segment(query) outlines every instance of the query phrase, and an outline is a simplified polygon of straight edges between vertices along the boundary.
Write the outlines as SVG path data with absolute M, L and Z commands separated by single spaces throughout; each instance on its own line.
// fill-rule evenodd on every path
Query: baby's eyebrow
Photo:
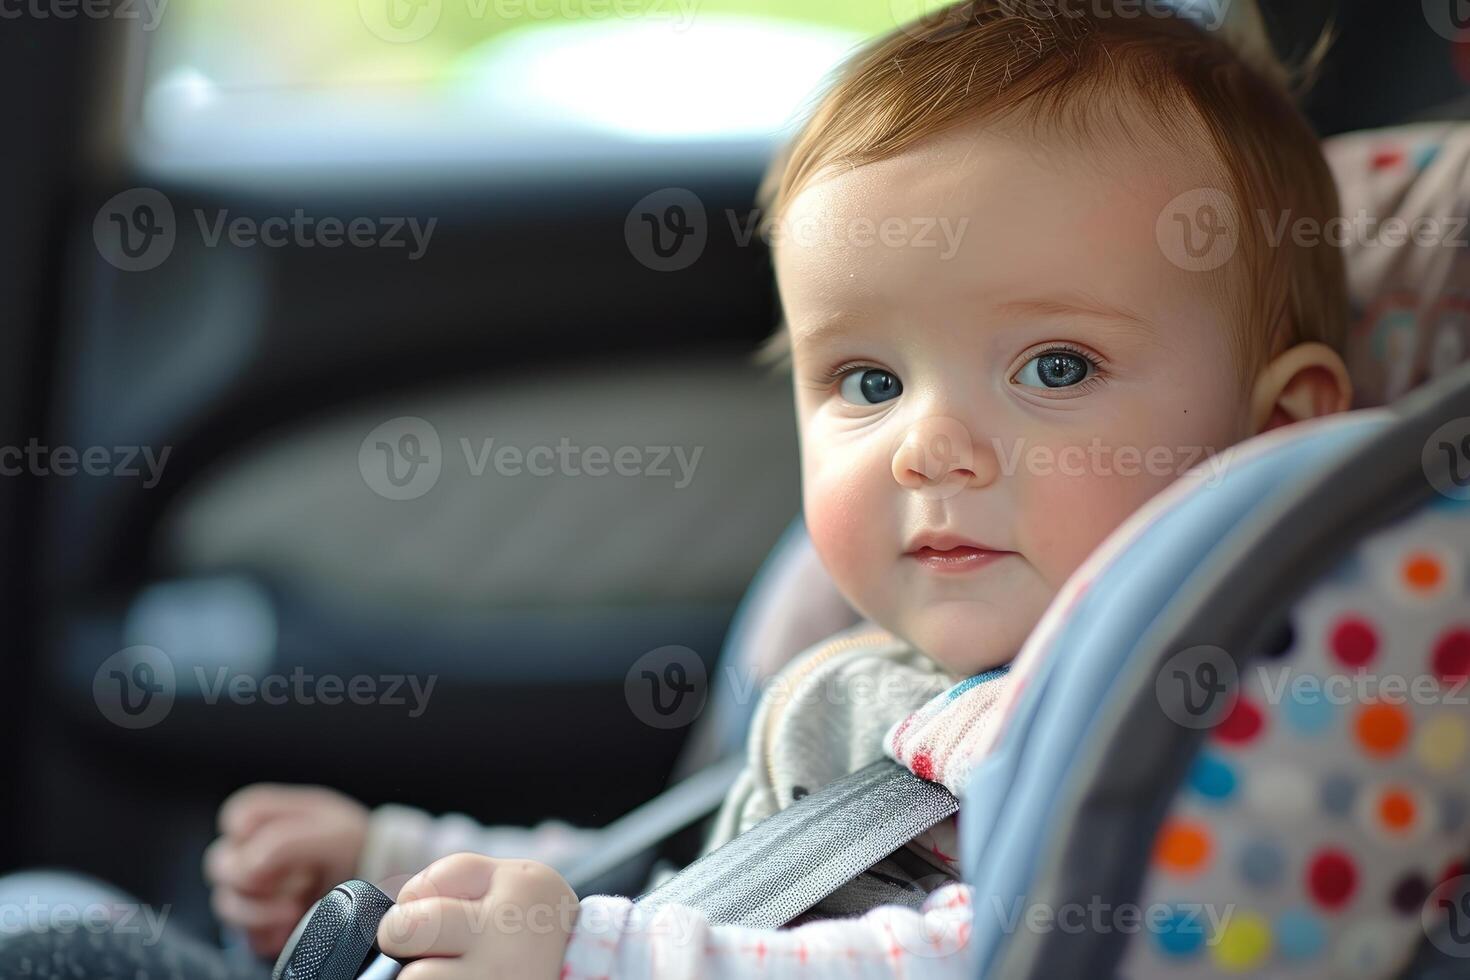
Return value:
M 818 345 L 841 338 L 850 331 L 856 318 L 851 314 L 845 312 L 827 316 L 805 327 L 798 332 L 793 331 L 793 346 Z
M 1162 335 L 1157 324 L 1132 309 L 1104 301 L 1093 296 L 1077 293 L 1052 296 L 1029 297 L 1006 301 L 993 306 L 991 315 L 999 318 L 1082 317 L 1108 321 L 1115 326 L 1150 339 L 1157 339 Z M 825 344 L 838 342 L 850 336 L 853 329 L 863 321 L 860 316 L 845 310 L 826 315 L 791 333 L 793 348 L 820 347 Z
M 1129 308 L 1108 303 L 1094 297 L 1068 296 L 1030 298 L 1008 301 L 1000 304 L 994 309 L 1003 316 L 1082 316 L 1113 321 L 1119 325 L 1131 328 L 1138 332 L 1157 335 L 1158 327 L 1154 322 Z

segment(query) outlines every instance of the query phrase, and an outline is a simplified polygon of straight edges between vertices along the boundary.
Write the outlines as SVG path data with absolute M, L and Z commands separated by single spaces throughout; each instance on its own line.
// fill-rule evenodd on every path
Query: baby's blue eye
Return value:
M 1081 355 L 1063 350 L 1055 350 L 1042 353 L 1027 362 L 1016 376 L 1020 383 L 1033 387 L 1062 388 L 1076 385 L 1087 378 L 1092 367 L 1091 363 Z
M 860 370 L 853 370 L 842 379 L 840 391 L 844 399 L 857 404 L 877 404 L 896 397 L 902 392 L 902 384 L 896 376 L 882 369 L 871 368 Z

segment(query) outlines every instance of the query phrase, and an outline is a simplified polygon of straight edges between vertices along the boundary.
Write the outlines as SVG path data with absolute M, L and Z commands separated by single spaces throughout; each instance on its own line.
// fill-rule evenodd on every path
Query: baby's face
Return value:
M 1082 156 L 1040 158 L 1023 144 L 968 127 L 929 141 L 904 154 L 818 181 L 797 196 L 776 232 L 776 270 L 791 338 L 802 457 L 805 520 L 816 547 L 839 588 L 863 614 L 907 640 L 958 676 L 975 673 L 1013 658 L 1064 580 L 1111 530 L 1182 471 L 1250 435 L 1248 397 L 1237 382 L 1222 308 L 1202 274 L 1175 267 L 1158 245 L 1156 222 L 1171 198 L 1195 186 L 1188 173 L 1161 176 L 1157 159 L 1118 150 L 1109 158 L 1140 175 L 1125 182 L 1099 172 Z

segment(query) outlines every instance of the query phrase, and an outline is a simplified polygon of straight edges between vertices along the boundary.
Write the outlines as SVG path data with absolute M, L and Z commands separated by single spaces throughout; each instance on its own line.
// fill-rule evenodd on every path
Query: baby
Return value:
M 1339 214 L 1336 192 L 1316 139 L 1290 102 L 1253 6 L 1236 1 L 1227 25 L 1172 15 L 1160 3 L 1094 0 L 977 0 L 942 9 L 875 41 L 853 56 L 769 174 L 760 195 L 786 320 L 769 349 L 789 358 L 800 431 L 805 523 L 825 568 L 869 627 L 803 655 L 763 696 L 751 734 L 750 761 L 715 824 L 711 848 L 833 778 L 889 753 L 925 777 L 944 781 L 975 761 L 962 754 L 938 766 L 949 733 L 985 725 L 1008 680 L 1004 671 L 1066 579 L 1128 515 L 1195 462 L 1265 430 L 1350 407 L 1351 389 L 1341 356 L 1348 313 L 1341 254 L 1267 238 L 1279 215 L 1324 221 Z M 276 950 L 314 893 L 333 879 L 414 871 L 378 933 L 384 951 L 413 961 L 402 978 L 744 976 L 759 970 L 817 975 L 965 976 L 969 888 L 957 879 L 953 829 L 943 825 L 832 896 L 799 926 L 775 931 L 710 925 L 691 909 L 648 913 L 617 897 L 577 898 L 548 864 L 482 855 L 527 852 L 552 862 L 579 842 L 573 830 L 548 826 L 522 837 L 396 806 L 373 811 L 326 789 L 252 786 L 230 798 L 205 863 L 221 919 L 245 927 L 260 951 Z M 902 680 L 876 705 L 843 698 L 793 699 L 795 684 L 850 682 L 880 674 Z M 926 752 L 906 751 L 905 720 L 919 708 Z M 976 675 L 952 704 L 933 699 Z

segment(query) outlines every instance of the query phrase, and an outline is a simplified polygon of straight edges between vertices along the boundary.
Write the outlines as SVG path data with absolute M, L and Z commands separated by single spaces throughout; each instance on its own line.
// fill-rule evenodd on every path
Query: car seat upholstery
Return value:
M 1324 150 L 1339 184 L 1344 217 L 1359 221 L 1366 237 L 1350 234 L 1344 250 L 1354 322 L 1349 335 L 1347 357 L 1355 389 L 1354 408 L 1386 404 L 1467 359 L 1470 348 L 1470 188 L 1470 124 L 1440 122 L 1350 134 L 1326 141 Z M 1394 233 L 1385 222 L 1400 218 L 1409 234 L 1431 243 L 1419 246 L 1411 239 L 1394 247 Z
M 1470 714 L 1470 603 L 1466 597 L 1465 559 L 1470 553 L 1470 509 L 1462 499 L 1436 497 L 1360 539 L 1296 601 L 1243 673 L 1233 707 L 1192 748 L 1186 776 L 1147 852 L 1130 855 L 1147 869 L 1139 906 L 1231 909 L 1228 923 L 1184 929 L 1176 923 L 1127 944 L 1123 976 L 1196 976 L 1266 967 L 1345 977 L 1384 975 L 1402 964 L 1428 934 L 1452 944 L 1450 912 L 1468 878 L 1463 864 L 1469 839 L 1465 753 Z M 1364 500 L 1364 516 L 1383 511 L 1386 501 Z M 1333 521 L 1318 533 L 1336 536 L 1341 528 Z M 1419 448 L 1409 439 L 1405 456 Z
M 965 872 L 978 894 L 972 943 L 979 976 L 1216 976 L 1256 969 L 1287 977 L 1389 976 L 1428 941 L 1419 917 L 1430 891 L 1455 878 L 1470 839 L 1463 822 L 1463 736 L 1470 712 L 1446 701 L 1470 666 L 1470 607 L 1464 584 L 1470 511 L 1426 480 L 1425 449 L 1446 417 L 1470 415 L 1470 369 L 1463 369 L 1396 407 L 1334 416 L 1271 432 L 1237 455 L 1217 487 L 1171 486 L 1125 523 L 1071 578 L 1016 661 L 1017 688 L 995 746 L 976 746 L 981 759 L 966 790 L 961 823 Z M 1395 676 L 1426 689 L 1424 705 L 1389 704 L 1388 692 L 1339 704 L 1280 694 L 1280 671 L 1317 682 Z M 1198 715 L 1191 711 L 1205 689 L 1218 692 Z

